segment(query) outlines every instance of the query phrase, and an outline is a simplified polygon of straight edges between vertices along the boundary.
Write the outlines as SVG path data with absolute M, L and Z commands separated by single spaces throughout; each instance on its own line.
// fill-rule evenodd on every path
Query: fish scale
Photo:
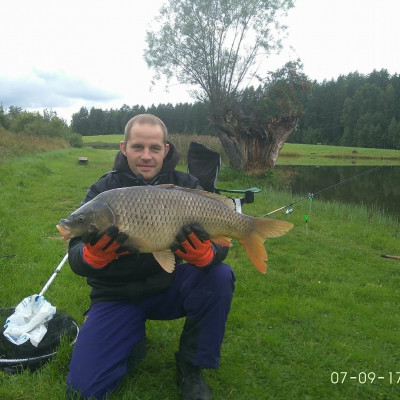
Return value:
M 78 236 L 82 236 L 94 228 L 102 235 L 111 225 L 117 225 L 120 231 L 127 233 L 129 236 L 124 245 L 133 247 L 144 253 L 152 253 L 163 269 L 169 272 L 173 272 L 175 260 L 173 253 L 169 250 L 183 226 L 195 222 L 201 225 L 210 236 L 211 241 L 226 246 L 231 246 L 230 238 L 236 238 L 246 251 L 250 259 L 259 271 L 265 273 L 267 256 L 263 243 L 267 237 L 274 237 L 282 235 L 294 225 L 285 221 L 251 217 L 234 211 L 234 201 L 223 196 L 198 190 L 182 188 L 172 185 L 161 185 L 157 186 L 143 186 L 114 189 L 101 193 L 95 198 L 82 206 L 67 218 L 60 221 L 57 227 L 66 240 Z
M 154 188 L 155 187 L 144 187 L 139 190 L 121 190 L 118 196 L 114 196 L 114 192 L 103 196 L 110 206 L 120 217 L 120 230 L 126 232 L 134 237 L 136 232 L 140 232 L 142 238 L 151 243 L 145 251 L 153 252 L 172 244 L 176 235 L 183 225 L 195 222 L 199 222 L 211 236 L 218 236 L 225 233 L 229 226 L 229 236 L 242 236 L 236 231 L 235 226 L 246 233 L 251 231 L 251 218 L 239 214 L 227 207 L 222 203 L 201 194 L 178 190 Z M 169 225 L 160 230 L 158 225 L 161 221 Z M 155 190 L 163 191 L 160 197 L 154 194 Z

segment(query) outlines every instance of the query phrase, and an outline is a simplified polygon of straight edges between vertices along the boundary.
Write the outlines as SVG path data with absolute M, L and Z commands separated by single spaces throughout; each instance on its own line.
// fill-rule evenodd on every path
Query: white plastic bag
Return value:
M 8 318 L 4 327 L 5 329 L 3 333 L 8 340 L 14 344 L 19 345 L 24 344 L 28 339 L 36 348 L 47 331 L 46 322 L 52 319 L 56 312 L 56 307 L 52 306 L 44 297 L 35 294 L 25 298 L 17 306 L 13 314 Z

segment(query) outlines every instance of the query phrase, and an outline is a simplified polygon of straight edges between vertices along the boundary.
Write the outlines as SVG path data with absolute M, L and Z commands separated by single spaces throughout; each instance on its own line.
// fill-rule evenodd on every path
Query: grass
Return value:
M 65 148 L 69 146 L 64 139 L 58 138 L 40 137 L 36 136 L 12 133 L 6 130 L 0 126 L 0 163 L 5 161 L 15 156 L 28 155 L 33 153 L 37 153 L 45 151 L 54 150 L 60 148 Z
M 286 143 L 280 153 L 277 163 L 279 165 L 361 165 L 380 165 L 386 162 L 390 162 L 396 165 L 400 165 L 400 150 L 394 150 L 367 148 L 359 148 L 339 146 L 320 145 L 298 144 Z M 182 162 L 187 163 L 186 155 L 191 141 L 196 141 L 202 143 L 220 153 L 223 163 L 228 164 L 228 159 L 219 140 L 215 137 L 204 135 L 187 135 L 171 134 L 170 139 L 182 153 Z M 123 135 L 100 135 L 98 136 L 84 136 L 83 139 L 85 145 L 100 149 L 119 149 L 119 143 Z
M 286 143 L 282 149 L 278 161 L 278 165 L 367 165 L 378 165 L 384 162 L 392 162 L 395 164 L 400 164 L 400 150 L 392 150 L 368 148 L 360 148 L 339 146 L 319 145 L 298 144 Z
M 306 230 L 304 214 L 309 214 L 308 202 L 300 202 L 292 215 L 275 214 L 275 218 L 287 219 L 295 224 L 294 229 L 281 238 L 267 240 L 265 244 L 270 259 L 267 275 L 262 275 L 252 266 L 240 245 L 235 242 L 226 261 L 232 265 L 237 278 L 235 294 L 223 344 L 221 365 L 218 370 L 205 371 L 206 378 L 212 389 L 214 400 L 347 399 L 397 399 L 400 395 L 399 372 L 400 348 L 398 301 L 400 288 L 400 263 L 396 260 L 380 258 L 381 254 L 400 255 L 400 232 L 398 220 L 361 206 L 344 205 L 334 202 L 323 202 L 315 199 Z M 115 151 L 85 148 L 60 150 L 12 159 L 6 164 L 0 165 L 0 307 L 16 306 L 25 296 L 39 292 L 67 250 L 66 244 L 60 240 L 55 224 L 78 206 L 88 186 L 112 166 Z M 147 325 L 149 344 L 147 357 L 124 381 L 122 385 L 110 399 L 126 400 L 177 399 L 179 395 L 174 379 L 174 353 L 178 344 L 183 320 L 166 322 L 149 321 Z M 0 372 L 0 400 L 59 400 L 64 398 L 65 379 L 72 350 L 67 342 L 63 344 L 56 357 L 37 372 L 27 372 L 13 376 Z M 88 288 L 84 279 L 73 274 L 67 264 L 45 294 L 48 300 L 59 309 L 68 312 L 80 325 L 83 312 L 89 307 Z M 286 192 L 265 185 L 266 180 L 233 173 L 224 168 L 219 179 L 222 186 L 260 186 L 264 190 L 257 194 L 255 203 L 244 206 L 244 213 L 258 216 L 295 200 Z M 375 380 L 364 383 L 364 373 L 375 373 Z M 89 158 L 88 165 L 78 165 L 78 157 L 83 155 Z M 341 379 L 348 373 L 343 383 L 332 383 L 338 375 Z

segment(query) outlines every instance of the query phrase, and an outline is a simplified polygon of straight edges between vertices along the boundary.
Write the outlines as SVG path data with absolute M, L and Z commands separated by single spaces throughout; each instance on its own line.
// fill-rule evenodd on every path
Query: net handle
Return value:
M 39 294 L 39 296 L 42 296 L 47 290 L 58 274 L 66 262 L 68 258 L 68 252 L 63 258 L 57 267 L 54 271 L 52 275 L 43 288 Z

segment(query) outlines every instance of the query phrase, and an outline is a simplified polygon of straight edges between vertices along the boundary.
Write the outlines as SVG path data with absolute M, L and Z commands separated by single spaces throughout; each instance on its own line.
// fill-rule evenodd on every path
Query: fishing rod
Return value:
M 311 201 L 315 196 L 320 194 L 326 191 L 343 185 L 349 182 L 362 176 L 377 170 L 393 163 L 393 161 L 389 162 L 370 169 L 361 173 L 346 179 L 343 181 L 329 186 L 315 193 L 310 193 L 306 196 L 298 200 L 269 212 L 261 217 L 265 217 L 273 214 L 279 211 L 286 209 L 286 214 L 289 214 L 293 212 L 293 209 L 289 208 L 296 204 L 308 199 Z

